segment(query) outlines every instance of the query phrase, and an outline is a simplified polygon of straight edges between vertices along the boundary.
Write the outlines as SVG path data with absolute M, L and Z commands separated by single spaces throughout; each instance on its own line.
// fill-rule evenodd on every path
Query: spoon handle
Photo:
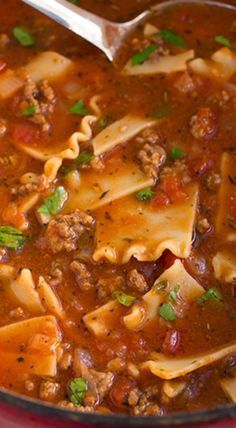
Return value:
M 37 9 L 57 22 L 93 44 L 103 51 L 110 60 L 113 60 L 114 55 L 112 51 L 112 46 L 114 43 L 114 38 L 119 30 L 118 25 L 95 15 L 65 0 L 22 0 L 27 4 Z

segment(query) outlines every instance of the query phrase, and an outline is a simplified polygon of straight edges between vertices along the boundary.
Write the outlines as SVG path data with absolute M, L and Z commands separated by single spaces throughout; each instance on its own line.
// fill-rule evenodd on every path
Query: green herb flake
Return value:
M 34 116 L 36 113 L 37 108 L 35 104 L 32 104 L 28 106 L 21 111 L 21 115 L 24 116 Z
M 174 321 L 176 320 L 176 316 L 174 311 L 172 307 L 169 303 L 163 303 L 160 308 L 159 313 L 160 317 L 167 321 Z
M 77 158 L 76 161 L 77 165 L 84 165 L 90 163 L 95 157 L 93 153 L 86 151 L 81 151 L 81 152 Z
M 61 211 L 68 197 L 68 193 L 67 192 L 63 186 L 58 186 L 55 190 L 52 195 L 48 196 L 44 201 L 44 202 L 37 210 L 39 213 L 48 215 L 52 215 L 56 214 Z
M 60 174 L 65 177 L 66 176 L 70 173 L 76 171 L 76 167 L 73 165 L 67 165 L 69 166 L 64 166 L 59 169 Z
M 90 114 L 89 113 L 88 109 L 84 106 L 84 101 L 81 99 L 80 98 L 70 109 L 70 113 L 74 115 L 77 115 L 84 116 L 88 114 Z
M 134 302 L 136 299 L 136 297 L 125 294 L 120 294 L 118 293 L 116 297 L 119 303 L 122 305 L 126 307 L 130 307 Z
M 154 192 L 150 187 L 146 187 L 148 188 L 143 189 L 136 193 L 136 198 L 141 201 L 146 201 L 144 202 L 151 200 L 153 197 L 155 193 Z
M 232 43 L 229 39 L 222 35 L 217 35 L 214 40 L 218 43 L 229 48 L 232 48 Z
M 0 226 L 0 246 L 6 247 L 12 249 L 19 249 L 23 247 L 27 238 L 26 237 L 21 231 L 11 226 Z
M 211 288 L 205 292 L 202 296 L 197 299 L 197 304 L 201 305 L 211 300 L 216 300 L 214 301 L 222 302 L 223 300 L 220 292 L 215 288 Z
M 80 0 L 67 0 L 71 3 L 77 5 L 79 4 Z
M 171 149 L 170 156 L 172 160 L 175 160 L 181 158 L 185 157 L 184 156 L 184 153 L 182 149 L 179 147 L 174 147 Z
M 86 392 L 88 389 L 88 384 L 87 380 L 82 377 L 78 377 L 80 378 L 75 378 L 72 380 L 71 381 L 69 385 L 69 389 L 70 401 L 75 405 L 79 405 L 83 404 L 84 397 Z
M 108 122 L 108 115 L 104 115 L 106 116 L 101 117 L 98 122 L 98 127 L 101 129 L 105 128 L 107 126 Z
M 17 41 L 24 47 L 29 47 L 34 45 L 35 43 L 34 39 L 31 33 L 25 28 L 21 26 L 16 26 L 13 30 L 13 34 Z
M 184 49 L 185 47 L 186 49 L 186 43 L 183 38 L 173 31 L 169 29 L 164 29 L 155 35 L 161 38 L 164 41 L 168 43 L 176 45 Z
M 141 64 L 150 57 L 152 53 L 156 51 L 158 49 L 158 45 L 154 44 L 150 44 L 149 46 L 142 51 L 137 53 L 132 57 L 131 62 L 132 66 L 135 66 Z
M 168 282 L 167 280 L 164 280 L 154 283 L 153 287 L 154 291 L 156 291 L 158 293 L 162 293 L 166 292 L 166 290 L 168 286 Z
M 156 110 L 152 116 L 152 117 L 156 119 L 160 119 L 165 117 L 169 115 L 171 112 L 171 106 L 168 104 L 164 104 L 160 106 L 156 109 Z
M 178 294 L 180 290 L 180 285 L 177 284 L 174 288 L 175 289 L 171 290 L 168 297 L 171 302 L 175 304 L 177 300 Z

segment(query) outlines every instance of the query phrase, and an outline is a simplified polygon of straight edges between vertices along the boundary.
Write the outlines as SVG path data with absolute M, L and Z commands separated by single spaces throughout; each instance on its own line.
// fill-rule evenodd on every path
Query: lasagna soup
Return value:
M 161 14 L 152 14 L 125 43 L 115 65 L 109 62 L 103 53 L 18 0 L 0 2 L 0 244 L 0 386 L 4 389 L 80 412 L 127 413 L 134 415 L 162 415 L 170 412 L 199 410 L 236 402 L 236 58 L 236 11 L 198 4 L 173 6 Z M 80 0 L 80 6 L 118 22 L 130 19 L 155 2 L 123 0 Z

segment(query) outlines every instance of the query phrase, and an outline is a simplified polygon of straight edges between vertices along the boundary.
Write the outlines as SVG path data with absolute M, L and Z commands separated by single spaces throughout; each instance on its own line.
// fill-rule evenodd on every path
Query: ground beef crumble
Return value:
M 157 145 L 145 144 L 141 150 L 138 153 L 137 157 L 141 164 L 143 171 L 146 173 L 155 180 L 157 180 L 159 175 L 160 170 L 162 166 L 166 160 L 166 155 L 165 151 L 161 146 Z
M 88 270 L 85 264 L 78 261 L 79 260 L 75 260 L 70 264 L 70 268 L 75 275 L 75 279 L 77 284 L 82 291 L 87 291 L 91 290 L 94 286 L 94 283 L 92 282 L 91 275 Z
M 85 232 L 90 232 L 94 229 L 95 221 L 93 217 L 78 209 L 72 213 L 58 216 L 50 221 L 48 225 L 45 233 L 45 237 L 48 244 L 52 252 L 55 253 L 65 250 L 65 251 L 70 252 L 77 249 L 78 244 L 80 239 Z
M 149 289 L 148 285 L 143 275 L 136 270 L 137 269 L 133 269 L 128 273 L 127 278 L 127 286 L 139 292 L 144 293 Z

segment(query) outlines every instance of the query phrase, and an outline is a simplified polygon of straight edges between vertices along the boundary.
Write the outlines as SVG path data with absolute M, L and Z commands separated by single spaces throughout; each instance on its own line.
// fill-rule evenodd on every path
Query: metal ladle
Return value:
M 57 22 L 102 50 L 110 61 L 114 60 L 125 39 L 129 34 L 133 30 L 152 13 L 160 13 L 171 6 L 185 4 L 200 4 L 218 7 L 236 11 L 236 6 L 226 3 L 222 3 L 215 0 L 167 0 L 143 12 L 134 19 L 124 23 L 115 23 L 87 11 L 65 0 L 23 0 L 23 2 L 38 10 Z

